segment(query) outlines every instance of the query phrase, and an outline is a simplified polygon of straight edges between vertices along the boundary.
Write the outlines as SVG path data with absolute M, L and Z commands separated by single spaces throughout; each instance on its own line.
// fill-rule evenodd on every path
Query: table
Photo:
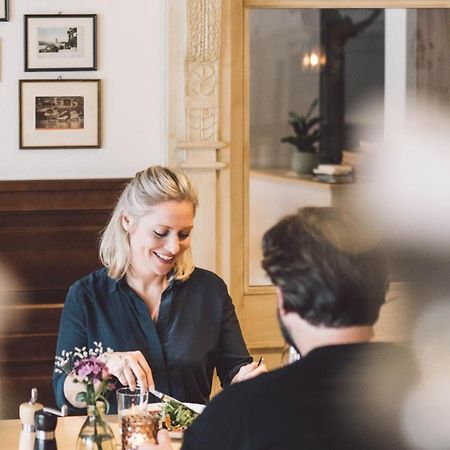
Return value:
M 21 422 L 18 418 L 11 420 L 0 420 L 0 446 L 1 450 L 33 450 L 34 442 L 34 433 L 26 433 L 21 431 Z M 74 450 L 78 434 L 86 418 L 85 416 L 59 417 L 56 431 L 56 439 L 58 450 Z M 114 433 L 119 449 L 122 448 L 119 441 L 118 424 L 117 415 L 108 415 L 106 418 Z M 181 441 L 174 441 L 173 446 L 174 450 L 179 450 L 181 447 Z

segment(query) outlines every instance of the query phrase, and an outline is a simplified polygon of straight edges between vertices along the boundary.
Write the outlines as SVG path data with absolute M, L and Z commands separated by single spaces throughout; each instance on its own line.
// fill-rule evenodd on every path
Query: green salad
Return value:
M 199 414 L 183 405 L 169 400 L 162 405 L 161 416 L 162 423 L 165 428 L 170 431 L 180 431 L 184 430 L 193 423 L 193 422 Z

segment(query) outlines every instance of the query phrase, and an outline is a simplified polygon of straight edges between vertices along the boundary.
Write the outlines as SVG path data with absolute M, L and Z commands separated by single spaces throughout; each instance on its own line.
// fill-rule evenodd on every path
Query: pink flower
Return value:
M 83 378 L 91 378 L 92 380 L 96 380 L 101 381 L 105 378 L 104 373 L 106 367 L 104 363 L 100 361 L 94 356 L 90 356 L 89 358 L 76 361 L 74 365 L 75 373 L 79 376 Z
M 74 373 L 76 377 L 73 383 L 81 383 L 85 387 L 77 393 L 77 401 L 89 405 L 95 405 L 97 401 L 101 401 L 105 403 L 108 409 L 108 393 L 115 389 L 115 384 L 111 381 L 112 376 L 102 358 L 104 354 L 114 351 L 109 348 L 104 353 L 102 343 L 94 342 L 95 349 L 78 348 L 76 346 L 74 351 L 63 351 L 61 356 L 55 356 L 55 371 L 63 373 Z

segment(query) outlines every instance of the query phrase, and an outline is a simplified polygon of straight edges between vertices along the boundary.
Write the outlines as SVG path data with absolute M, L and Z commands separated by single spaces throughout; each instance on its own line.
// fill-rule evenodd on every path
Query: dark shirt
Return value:
M 75 282 L 69 290 L 62 313 L 56 352 L 59 356 L 63 350 L 70 351 L 77 347 L 94 348 L 94 341 L 101 342 L 104 348 L 109 347 L 116 351 L 127 351 L 140 350 L 151 367 L 156 388 L 183 401 L 205 404 L 209 398 L 214 367 L 217 372 L 223 386 L 227 386 L 241 366 L 252 361 L 245 345 L 235 311 L 225 284 L 218 276 L 207 270 L 196 268 L 187 281 L 173 281 L 162 294 L 158 318 L 154 323 L 143 300 L 129 287 L 124 278 L 119 281 L 109 277 L 104 267 Z M 68 403 L 64 396 L 63 386 L 66 375 L 55 373 L 53 379 L 54 388 L 57 404 Z M 114 392 L 109 397 L 111 414 L 118 411 Z M 71 407 L 70 412 L 84 412 Z
M 231 386 L 215 397 L 185 434 L 182 450 L 300 450 L 398 450 L 407 448 L 401 436 L 399 421 L 402 402 L 412 381 L 415 368 L 412 358 L 407 350 L 392 344 L 375 343 L 329 346 L 315 349 L 299 361 L 283 368 Z

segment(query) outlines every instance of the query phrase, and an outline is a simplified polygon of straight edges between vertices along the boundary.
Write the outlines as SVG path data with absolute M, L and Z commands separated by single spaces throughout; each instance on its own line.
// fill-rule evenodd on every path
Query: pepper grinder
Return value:
M 37 398 L 38 394 L 37 388 L 31 388 L 31 397 L 29 402 L 25 402 L 19 405 L 19 416 L 22 423 L 22 430 L 26 433 L 35 432 L 34 421 L 34 416 L 36 411 L 43 408 L 43 405 L 37 402 Z
M 41 409 L 35 412 L 34 421 L 36 431 L 36 435 L 34 443 L 34 450 L 57 450 L 57 446 L 55 436 L 55 431 L 57 423 L 57 416 L 51 413 L 44 410 L 45 409 Z
M 19 450 L 34 450 L 35 433 L 33 432 L 28 432 L 23 430 L 20 432 L 19 443 Z
M 68 409 L 67 405 L 63 405 L 61 410 L 53 409 L 55 408 L 45 407 L 35 412 L 34 418 L 34 422 L 36 433 L 34 444 L 34 450 L 57 450 L 57 446 L 55 436 L 55 431 L 57 423 L 57 416 L 64 417 L 68 415 Z

